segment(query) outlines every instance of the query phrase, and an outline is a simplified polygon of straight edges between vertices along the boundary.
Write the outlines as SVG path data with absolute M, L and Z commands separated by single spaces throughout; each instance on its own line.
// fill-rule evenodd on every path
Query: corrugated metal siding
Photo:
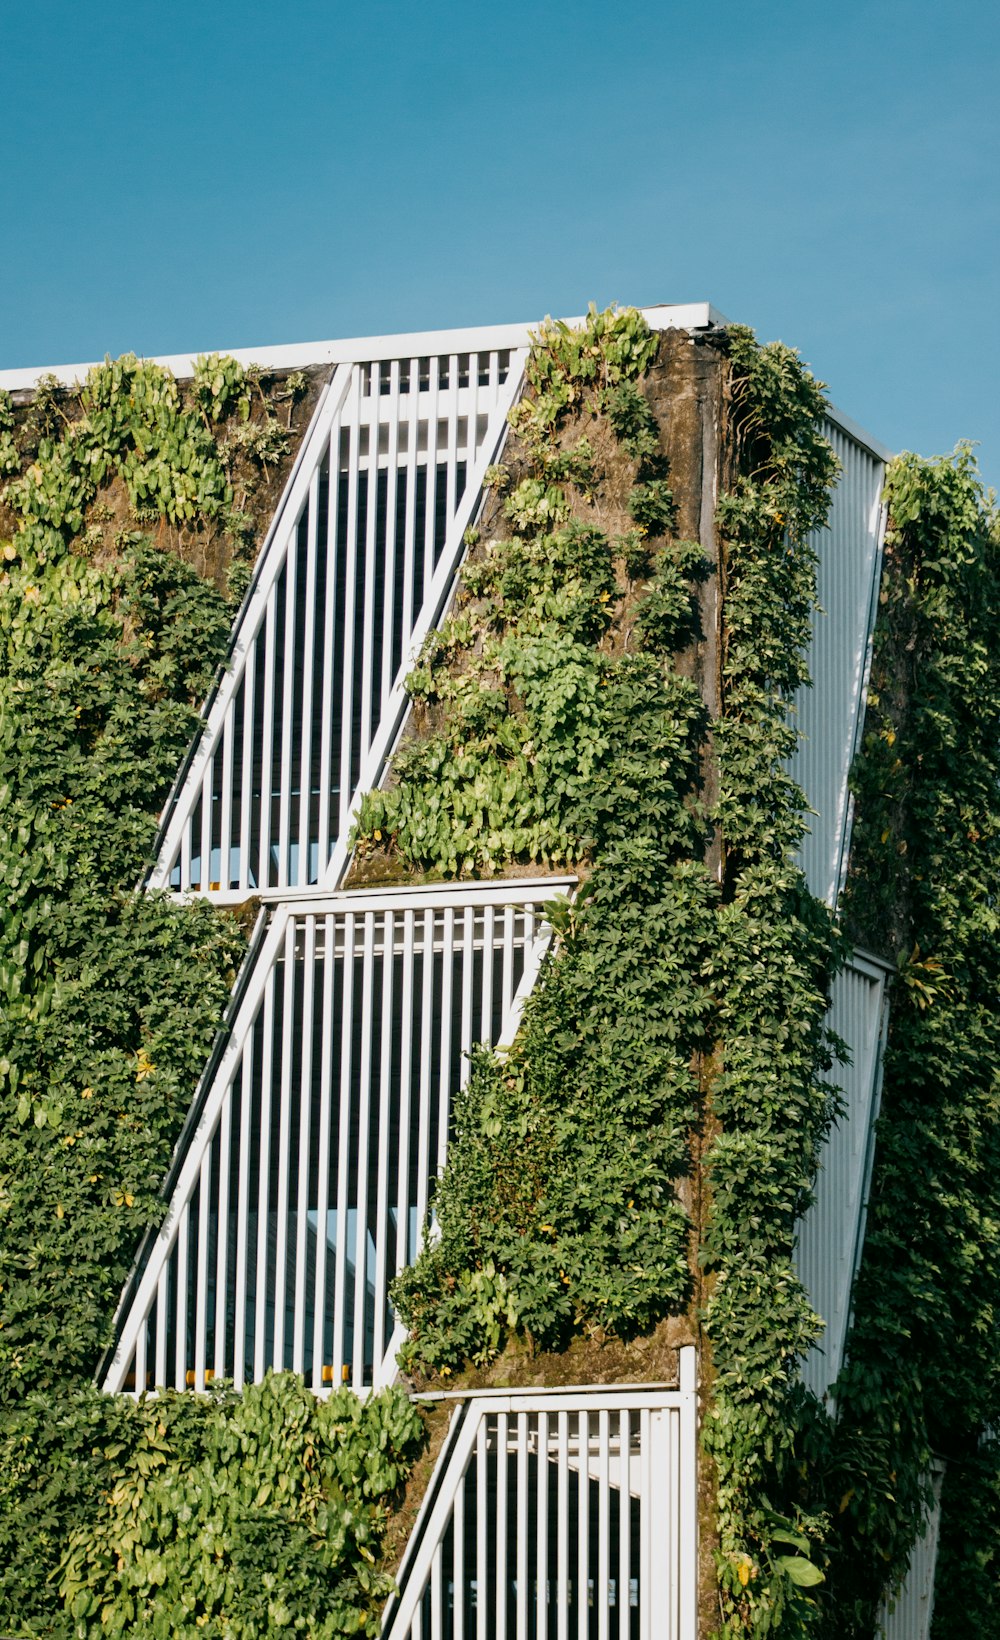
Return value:
M 798 857 L 814 894 L 833 905 L 839 891 L 849 839 L 849 805 L 848 776 L 858 733 L 876 600 L 881 540 L 880 498 L 884 480 L 884 463 L 837 426 L 829 422 L 824 429 L 844 469 L 833 497 L 828 527 L 810 538 L 819 556 L 818 596 L 822 611 L 816 615 L 809 659 L 812 688 L 803 689 L 795 701 L 802 738 L 790 769 L 816 814 L 810 818 L 810 833 L 804 840 Z
M 945 1465 L 937 1463 L 932 1478 L 934 1501 L 924 1532 L 912 1550 L 908 1571 L 894 1608 L 891 1612 L 883 1610 L 879 1630 L 879 1640 L 928 1640 L 933 1612 L 934 1585 L 941 1513 L 941 1491 Z
M 830 1079 L 841 1089 L 844 1111 L 825 1142 L 816 1183 L 815 1201 L 802 1220 L 796 1256 L 797 1269 L 815 1310 L 826 1322 L 825 1334 L 807 1356 L 803 1370 L 804 1382 L 819 1396 L 834 1382 L 843 1359 L 853 1279 L 860 1253 L 881 1073 L 881 1046 L 885 1008 L 885 973 L 880 967 L 857 955 L 836 979 L 827 1023 L 850 1048 L 852 1064 L 835 1066 Z

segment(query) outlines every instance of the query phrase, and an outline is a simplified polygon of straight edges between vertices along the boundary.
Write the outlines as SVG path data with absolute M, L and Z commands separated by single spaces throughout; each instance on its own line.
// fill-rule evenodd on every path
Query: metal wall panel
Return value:
M 817 590 L 821 611 L 815 614 L 809 660 L 812 687 L 801 690 L 796 699 L 797 726 L 802 738 L 789 767 L 815 813 L 809 817 L 810 831 L 800 848 L 799 859 L 813 893 L 833 906 L 841 888 L 849 844 L 850 812 L 848 777 L 860 730 L 881 561 L 883 462 L 832 421 L 824 429 L 843 468 L 833 496 L 828 527 L 810 538 L 819 558 Z
M 802 1376 L 808 1387 L 821 1397 L 834 1382 L 844 1358 L 852 1287 L 861 1252 L 880 1089 L 882 1049 L 887 1019 L 885 991 L 886 969 L 857 954 L 835 980 L 827 1024 L 849 1047 L 851 1063 L 835 1065 L 830 1080 L 841 1089 L 843 1111 L 823 1144 L 815 1188 L 815 1200 L 800 1224 L 795 1265 L 815 1311 L 825 1320 L 824 1334 L 805 1359 Z
M 684 1350 L 682 1388 L 677 1391 L 625 1389 L 489 1392 L 459 1402 L 401 1569 L 398 1596 L 386 1609 L 384 1640 L 696 1640 L 696 1421 L 693 1350 Z
M 941 1513 L 941 1493 L 944 1475 L 944 1464 L 936 1463 L 932 1472 L 933 1504 L 922 1535 L 912 1550 L 907 1574 L 892 1610 L 883 1609 L 879 1629 L 879 1640 L 929 1640 L 934 1600 L 934 1588 Z
M 238 901 L 253 892 L 291 890 L 322 882 L 333 887 L 346 858 L 345 838 L 358 794 L 376 785 L 405 706 L 404 679 L 421 639 L 436 622 L 452 588 L 465 533 L 480 504 L 483 474 L 506 435 L 506 416 L 520 385 L 524 353 L 497 350 L 340 365 L 317 411 L 259 564 L 253 588 L 237 623 L 230 663 L 178 788 L 168 804 L 151 885 Z
M 550 935 L 540 905 L 572 878 L 346 893 L 278 907 L 232 1024 L 231 1041 L 204 1087 L 198 1124 L 178 1157 L 164 1223 L 136 1273 L 104 1387 L 111 1392 L 164 1386 L 202 1388 L 214 1377 L 258 1382 L 268 1369 L 302 1372 L 317 1392 L 348 1382 L 358 1389 L 390 1380 L 401 1339 L 387 1298 L 390 1280 L 413 1259 L 448 1141 L 452 1095 L 467 1078 L 471 1045 L 510 1043 Z

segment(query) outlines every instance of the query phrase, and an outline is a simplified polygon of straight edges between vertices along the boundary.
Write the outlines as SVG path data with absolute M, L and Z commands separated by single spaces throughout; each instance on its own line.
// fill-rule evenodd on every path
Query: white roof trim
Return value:
M 450 354 L 527 346 L 530 331 L 539 327 L 540 319 L 522 323 L 277 345 L 254 348 L 216 349 L 246 365 L 253 363 L 269 369 L 288 369 L 395 358 Z M 708 302 L 652 305 L 641 310 L 652 328 L 702 330 L 727 325 L 727 318 Z M 97 361 L 0 370 L 0 389 L 15 392 L 33 388 L 41 375 L 53 376 L 66 387 L 81 381 Z M 892 459 L 893 453 L 843 412 L 828 405 L 828 416 L 837 426 L 884 463 Z M 182 378 L 192 374 L 197 354 L 158 355 L 155 360 Z M 569 324 L 581 323 L 580 317 L 568 319 Z
M 254 363 L 272 369 L 355 362 L 522 347 L 528 345 L 529 331 L 538 327 L 540 319 L 524 323 L 333 340 L 252 348 L 217 349 L 244 364 Z M 653 329 L 702 329 L 725 324 L 723 316 L 708 303 L 662 304 L 641 310 Z M 66 386 L 81 380 L 96 361 L 62 365 L 25 367 L 0 371 L 0 388 L 12 391 L 32 388 L 41 375 L 51 375 Z M 197 353 L 159 356 L 155 359 L 179 377 L 191 376 Z M 583 321 L 576 317 L 567 322 L 577 324 Z

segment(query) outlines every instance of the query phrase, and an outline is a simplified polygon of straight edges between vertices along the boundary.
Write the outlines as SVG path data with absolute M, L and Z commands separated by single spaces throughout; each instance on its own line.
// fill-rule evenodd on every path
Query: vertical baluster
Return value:
M 549 1552 L 548 1521 L 549 1451 L 549 1414 L 541 1410 L 537 1417 L 537 1459 L 536 1582 L 535 1605 L 536 1617 L 535 1640 L 548 1640 L 548 1603 L 549 1591 L 548 1574 Z
M 452 994 L 454 975 L 454 910 L 447 904 L 441 915 L 441 1065 L 439 1069 L 439 1086 L 438 1165 L 438 1173 L 442 1172 L 448 1156 L 448 1131 L 451 1124 L 451 1048 Z
M 365 1363 L 368 1236 L 367 1191 L 369 1167 L 369 1144 L 373 1015 L 374 938 L 375 913 L 365 913 L 362 983 L 360 1082 L 356 1220 L 354 1314 L 353 1387 L 359 1391 L 365 1383 Z
M 154 1387 L 161 1388 L 167 1387 L 167 1323 L 168 1297 L 169 1260 L 165 1258 L 158 1278 L 156 1300 L 157 1312 L 156 1341 L 156 1354 L 154 1376 Z
M 233 746 L 235 727 L 235 695 L 226 713 L 223 730 L 220 836 L 219 884 L 220 890 L 229 890 L 231 881 L 230 846 L 232 826 L 233 794 Z
M 508 1520 L 508 1414 L 499 1411 L 496 1418 L 496 1547 L 494 1603 L 497 1636 L 506 1636 L 508 1589 L 509 1583 Z
M 517 1640 L 529 1640 L 528 1618 L 529 1606 L 529 1464 L 528 1433 L 529 1413 L 522 1411 L 517 1414 L 516 1499 L 517 1503 L 516 1526 L 517 1539 L 516 1550 L 516 1628 Z
M 360 373 L 355 367 L 353 392 L 354 396 L 349 438 L 348 499 L 346 553 L 347 557 L 343 617 L 343 674 L 339 809 L 337 820 L 337 835 L 343 835 L 351 803 L 353 783 L 352 762 L 354 699 L 354 655 L 357 621 L 357 551 L 358 499 L 360 483 L 359 449 L 360 443 Z
M 400 360 L 392 360 L 390 366 L 390 378 L 386 499 L 386 535 L 384 559 L 385 569 L 385 594 L 383 612 L 382 662 L 379 696 L 381 717 L 394 681 L 393 652 L 393 635 L 397 613 L 396 604 L 396 567 L 397 551 L 396 530 L 398 477 L 399 473 Z
M 345 1340 L 345 1316 L 347 1312 L 346 1263 L 349 1187 L 352 1095 L 354 979 L 356 930 L 354 912 L 344 914 L 340 1073 L 338 1118 L 338 1164 L 334 1304 L 333 1364 L 335 1388 L 343 1381 L 343 1368 L 347 1366 Z
M 598 1412 L 598 1540 L 596 1602 L 598 1627 L 598 1640 L 609 1640 L 610 1530 L 610 1415 L 606 1409 Z
M 206 761 L 202 784 L 201 803 L 201 843 L 200 890 L 203 894 L 211 891 L 211 871 L 213 802 L 215 759 L 217 754 L 213 753 Z
M 305 614 L 302 665 L 302 705 L 299 786 L 298 845 L 298 865 L 294 881 L 302 886 L 310 882 L 311 798 L 313 774 L 311 763 L 312 751 L 315 649 L 318 517 L 319 515 L 319 468 L 314 471 L 310 484 L 308 502 Z M 322 698 L 319 706 L 325 716 L 328 709 Z
M 263 702 L 261 746 L 261 771 L 259 856 L 257 864 L 257 889 L 265 889 L 270 886 L 270 862 L 271 806 L 274 782 L 273 777 L 274 706 L 276 657 L 275 648 L 277 579 L 269 590 L 266 606 L 263 681 Z
M 577 1415 L 579 1472 L 578 1477 L 578 1552 L 577 1573 L 579 1597 L 577 1608 L 579 1640 L 588 1640 L 589 1632 L 589 1414 L 582 1409 Z
M 557 1516 L 557 1590 L 556 1594 L 557 1640 L 569 1640 L 569 1613 L 571 1604 L 569 1510 L 570 1469 L 569 1462 L 569 1413 L 561 1410 L 558 1414 L 558 1487 Z
M 446 514 L 449 526 L 455 515 L 457 504 L 458 419 L 459 379 L 458 355 L 451 355 L 449 363 L 449 384 L 447 425 Z
M 285 604 L 281 723 L 279 793 L 279 822 L 277 886 L 287 887 L 289 880 L 289 864 L 292 827 L 292 789 L 294 694 L 296 671 L 297 588 L 299 569 L 298 524 L 291 528 L 286 558 Z
M 243 1385 L 245 1374 L 247 1301 L 247 1272 L 249 1227 L 250 1158 L 252 1139 L 253 1066 L 254 1032 L 252 1026 L 247 1032 L 242 1054 L 236 1242 L 236 1264 L 234 1318 L 234 1349 L 233 1378 L 236 1389 Z
M 324 921 L 322 1028 L 320 1058 L 320 1100 L 317 1151 L 317 1190 L 312 1383 L 314 1393 L 319 1393 L 324 1387 L 323 1373 L 325 1344 L 326 1276 L 327 1263 L 333 1057 L 333 1030 L 336 918 L 329 912 Z
M 650 1599 L 651 1577 L 651 1536 L 652 1522 L 650 1516 L 650 1411 L 643 1407 L 640 1416 L 640 1548 L 639 1560 L 640 1640 L 654 1640 L 653 1618 Z
M 492 1013 L 495 927 L 495 913 L 493 905 L 487 905 L 483 912 L 482 977 L 480 1005 L 481 1017 L 477 1039 L 492 1045 Z
M 489 1640 L 489 1630 L 491 1603 L 488 1586 L 488 1502 L 489 1498 L 488 1471 L 489 1454 L 487 1418 L 481 1415 L 477 1435 L 476 1480 L 476 1618 L 477 1640 Z M 496 1629 L 497 1640 L 504 1639 Z
M 174 1387 L 180 1389 L 186 1388 L 188 1283 L 189 1235 L 189 1203 L 185 1202 L 180 1212 L 177 1236 L 177 1280 L 174 1298 L 175 1338 Z
M 434 568 L 435 557 L 438 431 L 440 359 L 436 356 L 431 356 L 429 363 L 426 506 L 423 575 L 424 582 L 421 603 L 425 603 L 429 597 Z
M 334 666 L 337 612 L 336 603 L 338 554 L 344 550 L 344 543 L 338 540 L 339 496 L 341 480 L 340 461 L 341 413 L 337 412 L 332 429 L 328 449 L 328 511 L 325 549 L 326 559 L 323 641 L 323 668 L 319 790 L 318 842 L 318 881 L 322 881 L 331 850 L 331 794 L 334 752 L 333 742 Z
M 463 913 L 461 1024 L 461 1046 L 462 1056 L 460 1072 L 460 1085 L 463 1089 L 468 1081 L 469 1067 L 468 1053 L 472 1043 L 473 1013 L 475 930 L 475 911 L 468 905 Z
M 630 1414 L 626 1409 L 620 1412 L 619 1438 L 620 1468 L 618 1611 L 619 1640 L 630 1640 L 631 1529 L 631 1437 Z
M 207 1338 L 208 1269 L 209 1238 L 208 1234 L 211 1194 L 211 1176 L 212 1144 L 210 1139 L 205 1147 L 200 1164 L 198 1194 L 198 1225 L 195 1252 L 195 1323 L 193 1361 L 194 1367 L 194 1388 L 203 1392 L 205 1385 Z
M 404 668 L 414 621 L 414 590 L 417 482 L 419 429 L 419 360 L 411 358 L 407 406 L 408 422 L 406 503 L 404 533 L 404 567 L 402 608 L 403 660 Z
M 229 1196 L 231 1153 L 232 1083 L 226 1087 L 221 1104 L 219 1123 L 219 1164 L 217 1206 L 217 1229 L 213 1371 L 216 1378 L 226 1377 L 226 1347 L 229 1273 L 228 1262 L 229 1226 Z
M 273 1352 L 272 1365 L 277 1372 L 284 1369 L 284 1351 L 286 1307 L 287 1255 L 291 1157 L 290 1144 L 296 979 L 296 950 L 298 927 L 296 918 L 290 915 L 286 924 L 282 1024 L 282 1043 L 278 1142 L 274 1294 Z
M 387 910 L 383 915 L 382 1000 L 379 1092 L 378 1145 L 375 1237 L 375 1283 L 373 1369 L 376 1374 L 380 1373 L 386 1348 L 385 1319 L 387 1276 L 389 1149 L 391 1128 L 392 1038 L 394 975 L 395 914 Z
M 294 1293 L 292 1371 L 305 1376 L 305 1334 L 310 1161 L 312 1134 L 312 1095 L 316 974 L 316 917 L 308 914 L 304 919 L 304 944 L 302 974 L 302 1015 L 300 1072 L 298 1093 L 299 1117 L 298 1170 L 295 1225 L 296 1231 L 295 1283 Z
M 249 888 L 252 865 L 250 852 L 252 834 L 254 746 L 254 724 L 258 634 L 248 647 L 243 680 L 243 708 L 241 784 L 239 834 L 239 889 L 244 892 Z
M 504 909 L 503 918 L 502 983 L 502 1019 L 507 1019 L 514 995 L 513 970 L 515 924 L 516 911 L 514 906 L 509 905 Z
M 420 1021 L 420 1124 L 418 1128 L 418 1148 L 416 1158 L 416 1226 L 419 1234 L 428 1213 L 428 1198 L 430 1194 L 431 1152 L 431 1039 L 433 1035 L 434 1009 L 434 910 L 426 910 L 423 914 L 423 986 L 421 990 Z
M 374 664 L 375 587 L 378 544 L 377 538 L 379 450 L 379 399 L 376 394 L 372 399 L 368 462 L 365 555 L 365 586 L 364 590 L 360 717 L 360 762 L 364 762 L 370 747 L 372 738 L 372 691 Z
M 414 1094 L 411 1044 L 413 1036 L 413 989 L 415 958 L 415 915 L 409 908 L 403 914 L 403 951 L 400 1040 L 400 1098 L 398 1140 L 396 1274 L 400 1273 L 411 1258 L 409 1227 L 411 1209 L 410 1188 L 410 1120 Z M 420 1077 L 423 1082 L 425 1061 L 429 1078 L 431 1012 L 428 997 L 428 976 L 432 977 L 434 912 L 425 911 L 422 937 L 424 992 L 420 1029 Z
M 452 1582 L 452 1623 L 451 1640 L 465 1640 L 464 1607 L 465 1589 L 465 1474 L 459 1477 L 455 1495 L 452 1514 L 453 1527 Z
M 267 1366 L 265 1358 L 268 1273 L 268 1229 L 270 1141 L 275 1018 L 274 1012 L 275 969 L 267 977 L 264 996 L 259 1136 L 257 1251 L 255 1275 L 255 1315 L 253 1381 L 261 1381 Z

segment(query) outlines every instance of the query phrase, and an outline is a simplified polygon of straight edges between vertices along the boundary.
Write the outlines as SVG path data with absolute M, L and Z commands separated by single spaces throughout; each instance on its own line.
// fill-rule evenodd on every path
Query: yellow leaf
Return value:
M 62 1203 L 58 1203 L 55 1210 L 57 1218 L 61 1220 L 65 1217 L 65 1211 Z

